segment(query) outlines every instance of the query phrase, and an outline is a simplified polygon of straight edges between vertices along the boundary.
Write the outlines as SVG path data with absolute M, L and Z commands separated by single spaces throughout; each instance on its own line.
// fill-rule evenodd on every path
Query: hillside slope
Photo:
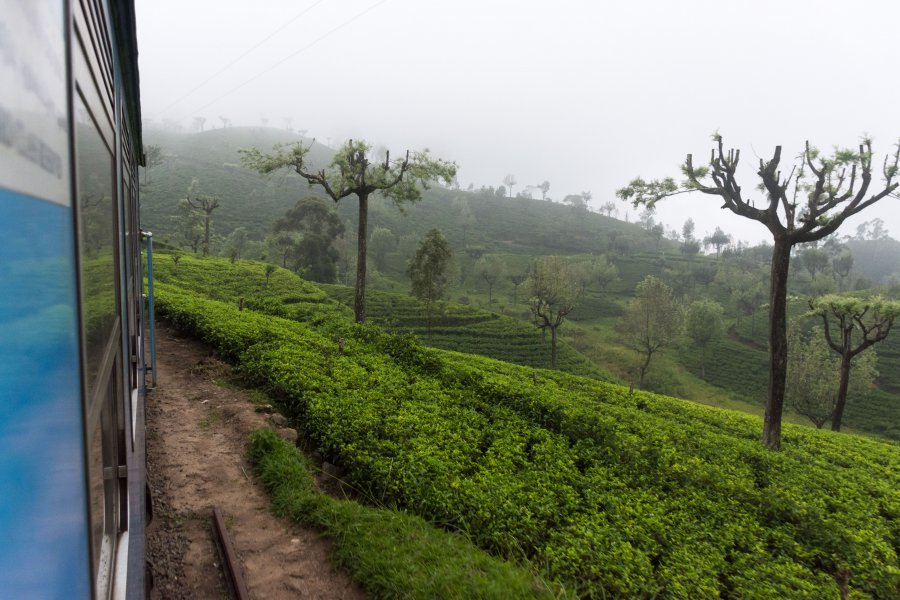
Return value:
M 423 347 L 407 336 L 388 335 L 376 327 L 354 325 L 345 311 L 302 282 L 277 284 L 295 288 L 290 320 L 255 310 L 240 310 L 237 302 L 222 303 L 172 284 L 179 283 L 212 292 L 235 285 L 226 269 L 206 269 L 208 280 L 201 285 L 185 281 L 186 268 L 159 285 L 159 308 L 175 325 L 215 345 L 225 359 L 236 362 L 244 375 L 274 393 L 321 456 L 340 466 L 361 496 L 417 514 L 463 535 L 494 554 L 521 562 L 587 597 L 729 598 L 830 598 L 845 592 L 849 597 L 887 599 L 900 594 L 900 447 L 855 436 L 784 425 L 783 452 L 766 451 L 759 445 L 760 419 L 557 372 L 538 371 L 489 359 Z

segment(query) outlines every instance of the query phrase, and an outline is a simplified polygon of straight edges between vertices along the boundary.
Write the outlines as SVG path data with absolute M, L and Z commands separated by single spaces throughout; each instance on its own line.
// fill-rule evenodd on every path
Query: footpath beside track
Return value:
M 361 589 L 343 572 L 336 572 L 329 559 L 330 543 L 313 530 L 301 528 L 288 520 L 276 518 L 269 511 L 269 499 L 262 487 L 255 482 L 245 453 L 250 432 L 268 425 L 288 437 L 296 433 L 272 422 L 279 423 L 277 416 L 258 413 L 249 393 L 227 384 L 229 367 L 215 358 L 211 350 L 199 342 L 184 338 L 162 323 L 156 334 L 158 387 L 147 395 L 148 469 L 153 498 L 154 519 L 149 528 L 147 553 L 155 585 L 151 598 L 164 599 L 222 598 L 229 594 L 211 529 L 213 506 L 218 506 L 232 540 L 251 599 L 312 598 L 327 600 L 354 600 L 366 598 Z

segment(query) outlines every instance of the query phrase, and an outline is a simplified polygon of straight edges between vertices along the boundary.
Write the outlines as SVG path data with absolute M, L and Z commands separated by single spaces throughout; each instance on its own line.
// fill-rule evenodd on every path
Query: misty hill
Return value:
M 286 130 L 241 127 L 216 129 L 192 134 L 174 133 L 152 128 L 145 133 L 146 143 L 161 146 L 164 158 L 161 164 L 148 170 L 148 184 L 142 187 L 142 213 L 145 226 L 164 235 L 174 232 L 172 218 L 193 179 L 198 179 L 199 192 L 219 197 L 221 207 L 212 215 L 215 234 L 225 236 L 239 226 L 245 227 L 252 239 L 262 239 L 269 233 L 272 223 L 301 198 L 309 196 L 325 197 L 320 191 L 307 185 L 300 177 L 285 170 L 266 178 L 241 165 L 238 149 L 253 147 L 269 152 L 276 143 L 312 142 Z M 398 237 L 414 234 L 419 239 L 437 224 L 455 247 L 482 246 L 486 251 L 528 255 L 555 254 L 600 253 L 608 250 L 607 233 L 614 228 L 647 246 L 650 240 L 641 227 L 594 213 L 547 201 L 497 197 L 490 194 L 432 187 L 418 204 L 399 210 L 388 202 L 376 198 L 371 201 L 369 218 L 370 228 L 387 227 Z M 318 142 L 312 146 L 310 161 L 315 168 L 327 165 L 334 152 Z M 356 216 L 355 203 L 349 198 L 335 206 L 344 219 L 355 225 Z M 471 218 L 463 219 L 457 198 L 466 199 Z M 663 241 L 661 245 L 671 247 L 671 243 Z
M 849 240 L 845 243 L 850 249 L 854 258 L 853 274 L 856 278 L 861 275 L 866 277 L 876 284 L 885 283 L 890 277 L 894 276 L 900 279 L 900 241 L 889 237 L 884 239 L 868 240 Z
M 370 244 L 370 306 L 373 318 L 391 327 L 395 311 L 416 304 L 402 295 L 410 288 L 404 269 L 419 240 L 432 228 L 438 227 L 452 244 L 461 276 L 459 284 L 449 293 L 453 302 L 472 305 L 486 328 L 503 324 L 486 314 L 517 318 L 527 330 L 530 314 L 520 289 L 516 290 L 507 275 L 524 273 L 535 257 L 550 254 L 584 257 L 608 253 L 619 271 L 619 280 L 602 290 L 590 288 L 562 331 L 562 340 L 624 384 L 633 381 L 633 356 L 616 334 L 615 325 L 637 284 L 647 274 L 660 277 L 674 287 L 690 279 L 694 295 L 710 297 L 725 306 L 729 335 L 715 344 L 714 360 L 703 366 L 687 340 L 657 358 L 647 380 L 651 390 L 761 414 L 766 385 L 766 343 L 763 311 L 756 315 L 754 330 L 732 310 L 729 292 L 714 280 L 720 261 L 702 254 L 690 261 L 682 256 L 676 243 L 662 238 L 658 243 L 640 226 L 554 202 L 497 196 L 489 191 L 469 192 L 436 187 L 426 192 L 422 201 L 401 211 L 380 197 L 370 200 L 370 235 L 378 228 L 389 230 L 393 241 L 379 257 Z M 261 240 L 270 232 L 271 224 L 302 197 L 322 195 L 295 175 L 285 172 L 266 178 L 240 166 L 239 148 L 256 147 L 268 152 L 274 144 L 296 142 L 297 134 L 272 129 L 231 128 L 186 135 L 148 131 L 148 143 L 160 145 L 167 159 L 149 172 L 150 184 L 143 189 L 144 226 L 153 230 L 162 241 L 175 230 L 172 217 L 193 178 L 199 179 L 200 191 L 220 197 L 221 206 L 213 215 L 213 232 L 224 237 L 237 227 L 245 227 L 252 239 Z M 848 406 L 845 424 L 856 429 L 900 439 L 900 333 L 875 350 L 879 351 L 877 389 L 866 399 Z M 855 259 L 852 280 L 865 276 L 876 282 L 895 271 L 890 260 L 900 260 L 896 240 L 851 241 Z M 436 332 L 435 345 L 477 353 L 490 353 L 489 346 L 463 330 L 471 327 L 462 318 Z M 508 272 L 493 288 L 493 302 L 489 304 L 487 286 L 474 270 L 478 255 L 500 256 Z M 348 198 L 335 206 L 351 233 L 355 228 L 356 202 Z M 312 152 L 313 163 L 324 166 L 331 158 L 331 150 L 316 143 Z M 521 357 L 506 356 L 506 360 L 531 365 L 542 354 L 530 348 Z M 516 333 L 528 349 L 538 335 L 533 329 Z M 345 235 L 343 254 L 354 253 L 355 235 Z M 398 329 L 415 331 L 427 342 L 422 322 Z M 343 300 L 349 291 L 333 287 L 329 292 Z M 348 265 L 342 265 L 341 274 L 352 272 Z M 350 283 L 352 277 L 341 277 L 341 283 Z
M 220 198 L 220 206 L 214 214 L 214 231 L 223 237 L 241 225 L 253 235 L 263 237 L 275 220 L 297 202 L 300 188 L 297 176 L 279 175 L 267 180 L 240 165 L 239 149 L 253 147 L 268 149 L 279 143 L 289 144 L 302 139 L 296 134 L 284 130 L 253 128 L 220 128 L 192 134 L 175 133 L 152 128 L 145 132 L 145 144 L 161 146 L 163 157 L 162 163 L 146 171 L 147 183 L 142 179 L 142 212 L 143 226 L 164 237 L 176 229 L 171 217 L 177 213 L 178 201 L 184 197 L 193 179 L 198 179 L 200 193 Z M 321 144 L 314 144 L 310 154 L 311 164 L 324 167 L 330 161 L 333 153 Z M 306 144 L 312 140 L 303 139 Z

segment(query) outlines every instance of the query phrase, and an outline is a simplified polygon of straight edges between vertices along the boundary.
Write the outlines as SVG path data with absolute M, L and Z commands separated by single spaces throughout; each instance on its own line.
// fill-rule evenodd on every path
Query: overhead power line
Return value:
M 293 17 L 261 40 L 228 63 L 187 92 L 172 102 L 154 115 L 155 118 L 160 117 L 170 109 L 180 103 L 215 78 L 233 66 L 242 59 L 271 39 L 301 17 L 307 14 L 317 6 L 328 0 L 318 0 Z
M 217 97 L 211 101 L 186 114 L 195 114 L 209 107 L 256 80 L 274 70 L 278 67 L 314 46 L 336 32 L 352 23 L 389 0 L 380 0 L 371 6 L 338 25 L 300 49 L 286 56 L 271 66 Z

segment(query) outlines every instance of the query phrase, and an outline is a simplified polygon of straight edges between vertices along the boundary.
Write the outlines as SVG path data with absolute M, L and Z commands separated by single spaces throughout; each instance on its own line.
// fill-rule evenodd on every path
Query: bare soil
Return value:
M 147 397 L 147 438 L 148 472 L 153 497 L 154 519 L 148 528 L 147 553 L 154 581 L 153 599 L 188 599 L 225 598 L 229 596 L 212 532 L 212 512 L 214 504 L 221 511 L 235 547 L 251 598 L 265 599 L 300 598 L 356 600 L 366 598 L 362 590 L 343 572 L 335 570 L 329 559 L 331 544 L 318 533 L 269 513 L 269 499 L 261 485 L 255 481 L 246 454 L 250 432 L 268 425 L 293 442 L 297 432 L 286 427 L 282 416 L 260 413 L 249 392 L 229 384 L 230 370 L 206 345 L 180 336 L 165 322 L 158 325 L 156 336 L 158 386 Z

